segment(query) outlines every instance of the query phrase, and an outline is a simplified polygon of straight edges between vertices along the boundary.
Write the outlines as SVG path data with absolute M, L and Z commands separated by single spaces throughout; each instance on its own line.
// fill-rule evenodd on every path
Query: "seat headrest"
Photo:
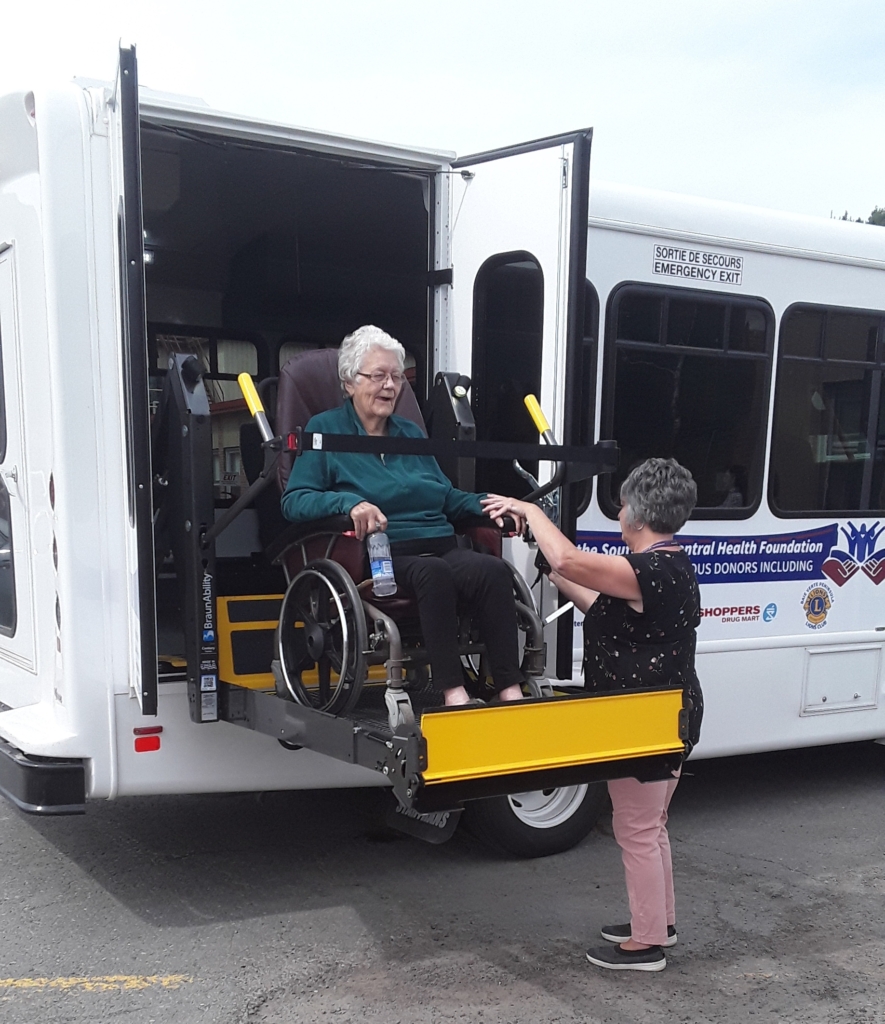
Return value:
M 297 353 L 281 368 L 278 386 L 275 423 L 276 432 L 284 438 L 298 426 L 305 427 L 311 417 L 321 412 L 341 406 L 346 398 L 338 377 L 338 349 L 317 349 Z M 414 422 L 426 433 L 424 420 L 410 385 L 407 381 L 402 388 L 395 407 L 396 414 Z M 281 491 L 285 488 L 292 465 L 292 456 L 284 451 L 278 463 L 278 480 Z

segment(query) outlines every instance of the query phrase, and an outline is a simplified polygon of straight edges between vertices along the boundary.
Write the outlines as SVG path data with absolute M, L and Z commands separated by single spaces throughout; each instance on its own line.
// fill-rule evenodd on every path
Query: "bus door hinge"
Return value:
M 562 180 L 561 184 L 563 189 L 568 189 L 568 160 L 564 158 L 562 160 Z
M 428 272 L 428 287 L 437 287 L 445 285 L 453 285 L 453 266 L 446 268 L 436 269 Z

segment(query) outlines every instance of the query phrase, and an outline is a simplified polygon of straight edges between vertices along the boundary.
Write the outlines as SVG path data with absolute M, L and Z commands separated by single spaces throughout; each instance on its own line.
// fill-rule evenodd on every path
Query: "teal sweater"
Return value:
M 451 522 L 463 517 L 482 514 L 480 495 L 455 489 L 432 456 L 398 455 L 373 455 L 358 453 L 338 453 L 308 449 L 296 459 L 282 498 L 282 511 L 286 518 L 298 523 L 337 514 L 347 514 L 359 501 L 367 501 L 379 507 L 388 518 L 387 532 L 391 541 L 451 536 L 454 532 Z M 306 431 L 366 435 L 349 398 L 342 407 L 313 416 L 305 427 Z M 393 437 L 424 437 L 420 427 L 406 419 L 393 414 L 388 421 L 389 435 Z

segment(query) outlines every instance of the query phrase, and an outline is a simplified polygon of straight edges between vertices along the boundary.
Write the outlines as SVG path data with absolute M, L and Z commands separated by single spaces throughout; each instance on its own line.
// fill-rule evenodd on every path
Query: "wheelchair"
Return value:
M 269 560 L 283 569 L 286 583 L 275 640 L 275 655 L 272 667 L 278 696 L 332 716 L 386 716 L 390 731 L 415 722 L 417 715 L 440 700 L 430 684 L 428 657 L 421 638 L 415 597 L 401 586 L 395 596 L 379 598 L 372 593 L 364 542 L 356 541 L 350 516 L 336 516 L 312 522 L 287 525 L 266 547 Z M 317 413 L 342 405 L 344 398 L 337 374 L 337 351 L 325 349 L 299 353 L 285 364 L 276 383 L 275 433 L 286 438 Z M 544 650 L 543 627 L 530 590 L 519 573 L 506 562 L 512 578 L 522 650 L 522 669 L 531 696 L 543 696 Z M 467 690 L 480 699 L 492 693 L 483 643 L 467 613 L 459 609 L 459 649 Z M 458 543 L 501 558 L 503 530 L 484 516 L 454 523 Z M 394 411 L 428 432 L 409 382 L 404 383 Z M 277 465 L 277 498 L 284 488 L 293 464 L 293 454 L 284 450 Z

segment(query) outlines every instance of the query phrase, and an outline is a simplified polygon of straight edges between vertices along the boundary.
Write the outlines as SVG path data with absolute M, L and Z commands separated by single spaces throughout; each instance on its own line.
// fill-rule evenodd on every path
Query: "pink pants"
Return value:
M 667 925 L 675 925 L 675 902 L 670 845 L 666 827 L 669 805 L 678 782 L 678 777 L 671 780 L 643 783 L 632 777 L 608 781 L 608 789 L 613 807 L 613 831 L 622 853 L 631 918 L 632 939 L 642 944 L 659 945 L 667 938 Z

